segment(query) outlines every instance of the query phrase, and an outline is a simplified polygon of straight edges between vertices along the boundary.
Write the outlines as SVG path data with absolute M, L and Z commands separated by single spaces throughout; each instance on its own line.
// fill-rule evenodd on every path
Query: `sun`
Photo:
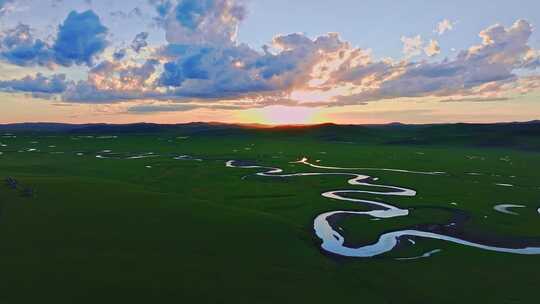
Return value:
M 315 108 L 305 107 L 274 106 L 273 106 L 263 108 L 248 110 L 240 115 L 242 120 L 251 122 L 272 125 L 286 125 L 309 124 L 314 124 L 319 122 L 319 110 Z

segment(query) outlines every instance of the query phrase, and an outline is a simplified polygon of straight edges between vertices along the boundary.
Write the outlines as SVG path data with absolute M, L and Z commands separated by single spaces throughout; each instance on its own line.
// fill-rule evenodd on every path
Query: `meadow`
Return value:
M 175 126 L 91 126 L 79 129 L 59 129 L 37 132 L 27 129 L 4 127 L 0 135 L 0 178 L 17 180 L 16 190 L 3 182 L 0 186 L 0 303 L 155 303 L 166 302 L 201 303 L 494 303 L 537 303 L 540 256 L 496 252 L 434 239 L 401 240 L 395 250 L 370 258 L 343 257 L 323 250 L 314 229 L 314 218 L 327 211 L 367 211 L 366 205 L 324 198 L 321 193 L 332 190 L 361 190 L 367 187 L 349 185 L 345 176 L 300 176 L 284 178 L 257 175 L 262 169 L 226 167 L 228 161 L 235 160 L 266 167 L 280 168 L 286 173 L 312 172 L 326 173 L 331 171 L 294 162 L 305 157 L 319 166 L 386 168 L 443 173 L 428 175 L 388 171 L 347 170 L 376 178 L 376 183 L 413 189 L 418 193 L 412 197 L 359 193 L 349 197 L 387 202 L 414 211 L 408 216 L 375 221 L 359 216 L 345 216 L 335 220 L 350 247 L 373 243 L 382 233 L 403 229 L 443 229 L 461 216 L 461 222 L 454 234 L 503 246 L 540 245 L 540 123 L 509 125 L 368 126 L 333 126 L 267 128 L 203 125 Z M 500 204 L 521 205 L 510 214 L 493 209 Z

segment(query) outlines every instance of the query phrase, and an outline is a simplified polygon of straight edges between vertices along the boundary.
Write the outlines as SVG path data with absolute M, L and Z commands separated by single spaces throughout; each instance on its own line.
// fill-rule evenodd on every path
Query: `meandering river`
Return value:
M 332 172 L 322 173 L 310 172 L 285 174 L 282 169 L 248 164 L 238 161 L 232 160 L 225 163 L 229 168 L 256 169 L 260 170 L 256 175 L 265 177 L 284 178 L 310 176 L 324 176 L 333 175 L 345 176 L 349 178 L 348 185 L 376 188 L 385 191 L 365 190 L 343 190 L 329 191 L 321 194 L 324 198 L 361 204 L 373 208 L 369 211 L 344 211 L 340 210 L 323 213 L 315 217 L 313 227 L 316 235 L 321 241 L 321 248 L 326 252 L 346 257 L 357 257 L 368 258 L 378 256 L 392 251 L 403 238 L 422 238 L 435 239 L 480 249 L 498 252 L 528 255 L 540 254 L 540 243 L 533 245 L 512 243 L 512 246 L 495 246 L 486 243 L 465 239 L 452 235 L 414 229 L 399 230 L 381 234 L 375 242 L 364 246 L 354 247 L 348 245 L 343 235 L 336 230 L 332 223 L 332 218 L 351 215 L 368 217 L 375 220 L 383 220 L 391 218 L 408 216 L 410 211 L 389 203 L 370 200 L 347 197 L 348 194 L 373 194 L 385 196 L 403 196 L 412 197 L 416 196 L 416 190 L 395 186 L 378 184 L 374 183 L 377 179 L 367 175 L 345 172 Z M 296 163 L 319 169 L 342 171 L 383 171 L 407 174 L 438 175 L 443 175 L 446 173 L 437 171 L 432 172 L 412 171 L 400 169 L 376 168 L 347 168 L 317 165 L 310 163 L 306 157 Z M 435 250 L 420 257 L 428 257 L 439 251 Z

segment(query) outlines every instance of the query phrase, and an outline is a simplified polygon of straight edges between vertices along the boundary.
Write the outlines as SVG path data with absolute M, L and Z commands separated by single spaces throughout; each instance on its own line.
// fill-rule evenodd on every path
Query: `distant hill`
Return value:
M 231 124 L 205 123 L 196 122 L 185 124 L 161 124 L 145 123 L 123 124 L 74 124 L 52 123 L 26 123 L 6 124 L 0 125 L 0 132 L 58 132 L 81 133 L 94 133 L 98 134 L 103 133 L 151 133 L 173 131 L 198 131 L 222 129 L 237 129 L 241 126 Z
M 452 126 L 457 128 L 480 129 L 486 129 L 523 128 L 527 128 L 531 126 L 540 125 L 540 120 L 533 120 L 535 121 L 485 124 L 459 123 L 453 124 L 437 124 L 409 125 L 396 122 L 385 124 L 374 124 L 358 125 L 350 124 L 344 125 L 329 123 L 310 125 L 280 125 L 276 126 L 259 124 L 233 124 L 208 122 L 196 122 L 181 124 L 166 124 L 144 123 L 122 124 L 72 124 L 43 122 L 29 123 L 0 124 L 0 132 L 94 132 L 98 133 L 103 132 L 136 133 L 156 132 L 180 130 L 192 130 L 194 131 L 224 129 L 253 129 L 279 131 L 310 131 L 320 129 L 373 128 L 410 128 L 419 129 L 438 128 Z
M 270 139 L 274 137 L 291 137 L 302 136 L 324 141 L 354 144 L 368 143 L 390 145 L 460 145 L 473 146 L 506 147 L 540 151 L 540 121 L 485 124 L 472 124 L 460 123 L 454 124 L 408 125 L 397 123 L 381 125 L 343 125 L 333 124 L 276 126 L 209 123 L 198 122 L 183 124 L 159 124 L 143 123 L 115 125 L 111 124 L 83 124 L 39 123 L 28 123 L 0 125 L 0 133 L 40 133 L 44 132 L 55 133 L 82 134 L 136 134 L 171 133 L 193 136 L 264 136 Z
M 58 123 L 18 123 L 14 124 L 4 124 L 0 125 L 0 132 L 64 132 L 72 130 L 86 126 L 87 125 L 78 125 Z

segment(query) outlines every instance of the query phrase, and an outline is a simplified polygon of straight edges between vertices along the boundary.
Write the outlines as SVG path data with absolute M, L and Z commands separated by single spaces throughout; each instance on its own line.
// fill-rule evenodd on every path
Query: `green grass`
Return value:
M 338 143 L 307 135 L 265 131 L 227 136 L 192 136 L 188 139 L 178 139 L 184 134 L 120 135 L 118 139 L 80 138 L 76 135 L 18 134 L 16 138 L 0 138 L 7 147 L 0 148 L 0 178 L 11 176 L 37 191 L 35 198 L 26 198 L 4 185 L 0 185 L 0 303 L 161 303 L 166 302 L 201 303 L 536 303 L 540 256 L 524 256 L 489 252 L 434 240 L 418 240 L 416 246 L 400 249 L 386 256 L 372 259 L 350 259 L 327 255 L 321 251 L 312 227 L 314 217 L 321 213 L 336 210 L 365 210 L 364 206 L 322 198 L 320 193 L 331 190 L 360 189 L 346 184 L 347 177 L 299 177 L 283 179 L 248 176 L 258 170 L 225 168 L 225 161 L 233 159 L 254 161 L 262 165 L 281 167 L 288 172 L 326 171 L 288 163 L 305 155 L 326 165 L 352 167 L 378 167 L 449 172 L 443 176 L 429 176 L 382 172 L 358 172 L 380 177 L 378 183 L 413 188 L 419 192 L 415 198 L 365 195 L 359 197 L 385 200 L 400 207 L 452 207 L 452 201 L 474 217 L 464 228 L 507 237 L 540 237 L 540 216 L 536 211 L 540 204 L 540 156 L 538 152 L 504 148 L 482 148 L 460 144 L 408 145 L 362 140 L 364 135 L 358 135 L 353 144 Z M 360 217 L 349 217 L 340 222 L 349 241 L 368 242 L 384 232 L 424 223 L 445 223 L 452 214 L 440 210 L 419 208 L 411 217 L 374 222 Z M 117 153 L 154 152 L 163 157 L 133 160 L 95 158 L 96 153 L 107 148 Z M 499 203 L 527 204 L 518 217 L 497 213 L 492 207 Z M 418 255 L 434 249 L 444 250 L 431 258 L 413 261 L 397 261 L 393 257 Z M 205 158 L 203 162 L 172 160 L 173 156 L 184 154 Z M 42 151 L 18 153 L 22 149 L 36 147 Z M 514 188 L 499 187 L 495 183 L 512 183 Z M 480 176 L 466 175 L 467 171 L 485 173 Z M 66 154 L 49 154 L 55 150 Z M 85 156 L 74 155 L 81 150 Z

